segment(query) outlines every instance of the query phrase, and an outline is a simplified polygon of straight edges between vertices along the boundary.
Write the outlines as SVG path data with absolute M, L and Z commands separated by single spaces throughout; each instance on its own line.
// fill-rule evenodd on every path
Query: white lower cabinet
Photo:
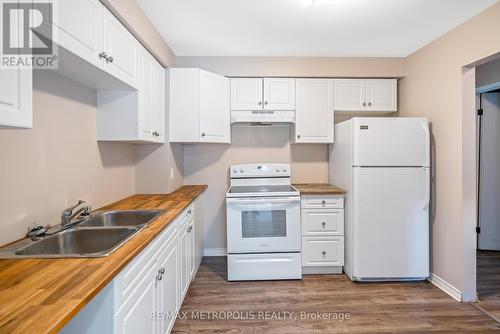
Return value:
M 302 247 L 302 260 L 303 274 L 341 273 L 344 262 L 344 209 L 343 205 L 344 201 L 342 195 L 302 195 L 301 202 Z
M 197 270 L 196 259 L 203 256 L 203 249 L 196 247 L 196 239 L 195 232 L 201 229 L 195 225 L 203 223 L 202 219 L 195 219 L 195 210 L 202 204 L 201 196 L 187 208 L 114 278 L 112 282 L 106 287 L 62 329 L 61 334 L 140 334 L 144 333 L 163 334 L 169 334 L 176 320 L 176 314 L 181 306 L 190 284 Z

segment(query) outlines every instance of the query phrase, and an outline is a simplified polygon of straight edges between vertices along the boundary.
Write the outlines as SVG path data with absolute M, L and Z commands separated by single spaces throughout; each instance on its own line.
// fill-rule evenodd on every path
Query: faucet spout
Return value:
M 67 227 L 72 225 L 72 220 L 76 217 L 85 217 L 90 215 L 91 210 L 91 206 L 86 202 L 82 200 L 79 200 L 77 204 L 71 207 L 64 210 L 61 215 L 61 224 L 63 227 Z

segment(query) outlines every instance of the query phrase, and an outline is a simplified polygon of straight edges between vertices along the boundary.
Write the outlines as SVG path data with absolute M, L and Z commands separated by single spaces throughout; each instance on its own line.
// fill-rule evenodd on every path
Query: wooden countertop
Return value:
M 184 186 L 169 195 L 134 195 L 104 207 L 101 209 L 163 209 L 168 210 L 127 242 L 110 256 L 101 258 L 0 260 L 0 333 L 57 333 L 131 261 L 143 249 L 196 198 L 208 187 L 204 185 Z
M 329 184 L 323 183 L 305 183 L 303 184 L 291 184 L 303 195 L 336 195 L 345 194 L 346 191 L 335 186 Z

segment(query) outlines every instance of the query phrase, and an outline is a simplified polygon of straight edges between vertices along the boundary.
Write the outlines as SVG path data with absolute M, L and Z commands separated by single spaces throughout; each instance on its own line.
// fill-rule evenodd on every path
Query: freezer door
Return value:
M 430 166 L 430 138 L 427 118 L 413 118 L 393 117 L 375 118 L 353 118 L 353 166 Z
M 358 279 L 401 279 L 426 278 L 429 274 L 429 168 L 364 168 L 356 167 L 354 172 L 353 231 L 353 275 Z

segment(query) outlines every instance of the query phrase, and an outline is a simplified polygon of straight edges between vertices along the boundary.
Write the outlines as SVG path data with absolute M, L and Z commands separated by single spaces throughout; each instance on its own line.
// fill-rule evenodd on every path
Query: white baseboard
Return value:
M 227 249 L 225 248 L 205 248 L 204 251 L 204 256 L 207 257 L 226 256 L 227 254 Z
M 429 283 L 430 282 L 444 292 L 457 301 L 460 302 L 462 301 L 462 292 L 451 284 L 441 278 L 435 274 L 431 273 L 428 279 Z

